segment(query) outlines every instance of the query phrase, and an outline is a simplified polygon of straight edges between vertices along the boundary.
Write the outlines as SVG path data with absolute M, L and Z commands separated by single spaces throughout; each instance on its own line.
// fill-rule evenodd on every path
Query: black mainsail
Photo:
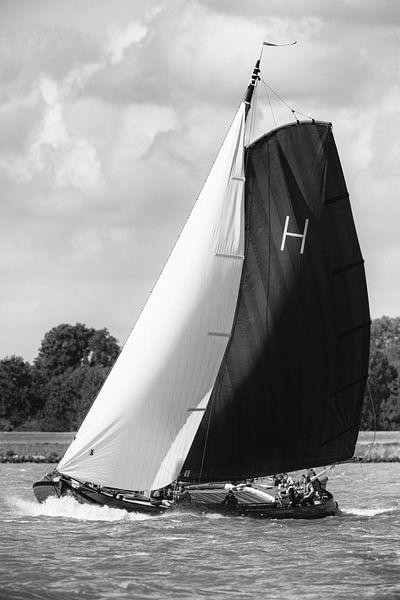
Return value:
M 368 370 L 370 317 L 364 267 L 353 219 L 347 190 L 330 124 L 311 121 L 281 127 L 263 136 L 247 148 L 245 202 L 245 258 L 233 330 L 207 409 L 181 472 L 198 481 L 234 480 L 338 462 L 349 458 L 353 455 L 359 427 L 361 409 Z

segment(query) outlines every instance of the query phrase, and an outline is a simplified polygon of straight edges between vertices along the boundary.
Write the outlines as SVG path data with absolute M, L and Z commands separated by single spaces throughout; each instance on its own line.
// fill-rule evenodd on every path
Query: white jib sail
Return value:
M 231 333 L 237 300 L 244 254 L 244 145 L 245 107 L 242 102 L 199 197 L 176 245 L 116 363 L 72 443 L 58 466 L 60 472 L 79 480 L 122 489 L 149 490 L 163 487 L 177 478 L 204 413 Z

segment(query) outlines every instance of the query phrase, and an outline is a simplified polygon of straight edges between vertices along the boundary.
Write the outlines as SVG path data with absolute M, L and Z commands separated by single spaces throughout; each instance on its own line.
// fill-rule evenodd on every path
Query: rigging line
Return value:
M 250 109 L 250 123 L 248 127 L 247 126 L 245 131 L 247 139 L 247 143 L 245 146 L 250 144 L 254 134 L 257 100 L 258 86 L 256 86 L 254 92 L 253 96 L 253 100 Z M 245 181 L 247 181 L 247 168 L 249 159 L 249 155 L 245 147 L 244 162 L 244 171 Z
M 292 108 L 276 91 L 266 83 L 262 76 L 260 74 L 260 78 L 262 82 L 267 94 L 267 90 L 270 90 L 292 113 L 295 117 L 295 109 Z
M 271 237 L 272 239 L 271 230 L 271 172 L 270 149 L 270 142 L 268 141 L 267 161 L 268 167 L 268 278 L 267 282 L 266 303 L 266 334 L 269 339 L 269 324 L 270 320 L 269 315 L 269 301 L 270 291 L 271 269 Z
M 245 131 L 245 146 L 250 144 L 253 138 L 255 126 L 256 118 L 257 97 L 258 93 L 258 84 L 254 88 L 253 95 L 249 111 L 249 114 L 247 118 L 248 125 L 246 126 Z
M 254 98 L 253 109 L 251 117 L 250 129 L 249 134 L 250 138 L 249 143 L 251 140 L 254 136 L 255 126 L 257 115 L 258 92 L 258 85 L 255 89 Z
M 257 115 L 256 114 L 257 110 L 258 92 L 258 85 L 255 89 L 253 98 L 251 120 L 249 130 L 249 143 L 250 143 L 254 136 L 255 127 Z
M 340 463 L 334 463 L 316 474 L 316 475 L 310 478 L 310 481 L 312 481 L 316 479 L 319 479 L 321 475 L 322 475 L 328 471 L 333 469 Z
M 270 95 L 268 90 L 266 86 L 265 89 L 265 90 L 269 106 L 271 112 L 275 127 L 277 127 L 277 121 L 274 113 Z
M 259 62 L 261 63 L 264 47 L 265 46 L 276 47 L 280 47 L 291 46 L 297 44 L 297 40 L 292 42 L 280 44 L 264 41 L 262 43 L 259 58 Z M 269 87 L 264 80 L 261 75 L 261 71 L 258 72 L 259 79 L 263 82 L 267 96 L 271 111 L 275 125 L 276 126 L 277 124 L 272 108 L 270 97 L 268 93 L 267 87 Z M 280 98 L 283 103 L 286 102 L 282 99 L 281 99 L 279 95 L 270 88 L 273 93 L 275 93 L 278 98 Z M 289 107 L 289 108 L 294 115 L 294 111 Z M 305 116 L 307 115 L 302 115 Z
M 370 400 L 373 417 L 374 430 L 374 434 L 371 446 L 363 457 L 361 457 L 361 461 L 364 461 L 369 458 L 375 445 L 376 437 L 377 424 L 375 406 L 373 400 L 373 398 L 370 387 L 369 382 L 367 382 L 367 387 L 369 400 Z
M 316 120 L 312 117 L 299 111 L 295 109 L 293 109 L 293 112 L 306 118 L 311 120 L 312 121 Z
M 210 396 L 209 403 L 210 407 L 207 426 L 205 439 L 204 442 L 203 450 L 201 462 L 198 479 L 198 483 L 200 484 L 202 475 L 205 458 L 205 456 L 207 445 L 210 426 L 211 421 L 211 417 L 213 409 L 213 397 L 212 399 L 213 394 L 211 392 L 211 398 Z
M 268 89 L 262 76 L 260 70 L 259 75 L 260 79 L 264 85 L 264 90 L 266 94 L 270 110 L 275 127 L 277 127 L 277 120 L 276 120 L 272 104 L 270 95 Z
M 295 119 L 298 120 L 296 116 L 296 115 L 300 115 L 314 122 L 314 118 L 291 107 L 273 88 L 267 84 L 263 78 L 260 72 L 260 78 L 264 86 L 265 91 L 269 102 L 271 105 L 270 98 L 270 97 L 268 93 L 268 90 L 274 94 L 291 112 Z M 271 108 L 271 112 L 273 112 L 272 107 Z

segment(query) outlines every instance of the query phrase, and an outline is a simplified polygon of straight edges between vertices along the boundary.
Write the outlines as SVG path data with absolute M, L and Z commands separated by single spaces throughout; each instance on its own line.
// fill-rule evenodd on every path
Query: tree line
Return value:
M 36 357 L 31 364 L 18 356 L 7 357 L 0 361 L 0 430 L 61 431 L 75 431 L 80 425 L 106 378 L 120 351 L 117 340 L 105 328 L 97 330 L 79 323 L 75 325 L 61 324 L 51 329 L 44 337 Z M 400 430 L 400 317 L 392 318 L 384 316 L 372 322 L 369 374 L 361 420 L 361 430 Z
M 81 423 L 107 376 L 120 351 L 117 340 L 105 329 L 97 330 L 79 323 L 75 325 L 61 324 L 51 329 L 44 337 L 36 357 L 31 364 L 18 356 L 7 357 L 0 361 L 0 430 L 61 431 L 75 431 Z
M 391 318 L 384 316 L 373 321 L 371 327 L 371 337 L 369 371 L 369 376 L 364 401 L 361 422 L 361 430 L 400 430 L 400 317 Z

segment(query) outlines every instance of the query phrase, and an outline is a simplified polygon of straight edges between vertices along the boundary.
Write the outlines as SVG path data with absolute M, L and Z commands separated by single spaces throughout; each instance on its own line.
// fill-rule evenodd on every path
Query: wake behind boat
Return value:
M 317 475 L 309 475 L 302 492 L 301 482 L 283 482 L 269 488 L 258 478 L 346 461 L 353 457 L 368 369 L 370 320 L 364 268 L 342 171 L 330 124 L 313 120 L 284 125 L 268 133 L 245 147 L 246 122 L 261 69 L 258 59 L 245 94 L 195 206 L 144 309 L 106 381 L 56 471 L 32 486 L 38 500 L 70 494 L 80 501 L 152 514 L 183 508 L 265 518 L 317 518 L 335 514 L 338 506 Z

